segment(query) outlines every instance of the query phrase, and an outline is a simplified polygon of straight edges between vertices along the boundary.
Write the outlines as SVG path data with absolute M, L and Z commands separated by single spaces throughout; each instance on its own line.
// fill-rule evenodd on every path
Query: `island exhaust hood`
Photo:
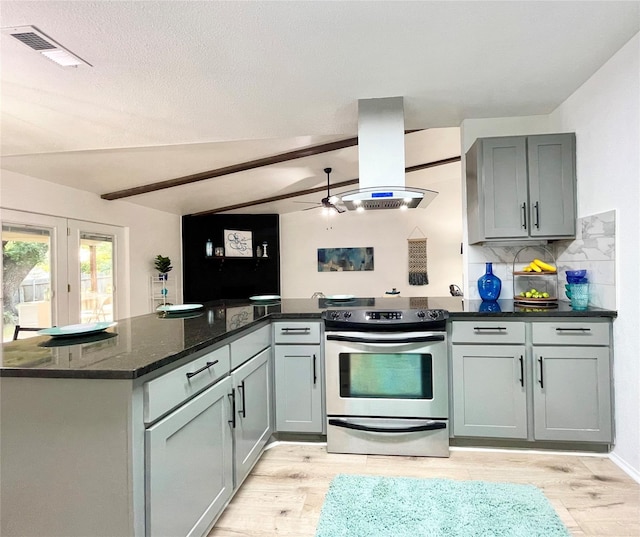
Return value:
M 341 201 L 348 210 L 395 209 L 405 209 L 418 207 L 422 203 L 421 207 L 425 207 L 437 196 L 435 191 L 405 187 L 405 161 L 403 97 L 358 100 L 358 109 L 359 189 L 344 193 L 341 197 Z

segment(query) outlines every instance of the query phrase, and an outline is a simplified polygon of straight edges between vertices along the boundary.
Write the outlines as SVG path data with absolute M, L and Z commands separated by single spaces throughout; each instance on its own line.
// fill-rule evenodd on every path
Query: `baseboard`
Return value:
M 629 465 L 622 459 L 613 452 L 609 454 L 609 459 L 628 475 L 637 482 L 640 483 L 640 473 Z

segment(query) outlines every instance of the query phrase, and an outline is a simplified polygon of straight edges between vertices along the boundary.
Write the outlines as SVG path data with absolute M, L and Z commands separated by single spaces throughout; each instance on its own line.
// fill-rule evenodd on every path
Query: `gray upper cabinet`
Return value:
M 575 236 L 576 199 L 575 150 L 575 135 L 571 133 L 558 134 L 486 138 L 477 139 L 466 155 L 467 212 L 470 244 L 491 241 L 568 238 Z

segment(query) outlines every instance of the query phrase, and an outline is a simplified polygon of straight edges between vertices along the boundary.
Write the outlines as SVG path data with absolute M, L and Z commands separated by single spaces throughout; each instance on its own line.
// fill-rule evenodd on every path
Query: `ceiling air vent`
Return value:
M 77 67 L 80 65 L 92 66 L 90 64 L 68 50 L 33 26 L 20 26 L 22 27 L 3 28 L 2 33 L 12 37 L 51 60 L 57 64 L 64 67 Z

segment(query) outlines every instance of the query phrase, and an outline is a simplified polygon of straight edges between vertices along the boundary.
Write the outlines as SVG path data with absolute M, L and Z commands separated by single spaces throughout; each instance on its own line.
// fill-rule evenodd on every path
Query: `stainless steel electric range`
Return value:
M 365 309 L 330 309 L 324 312 L 325 334 L 326 403 L 328 416 L 327 437 L 328 452 L 447 457 L 449 453 L 448 410 L 448 369 L 446 331 L 447 311 L 438 309 L 417 310 Z

